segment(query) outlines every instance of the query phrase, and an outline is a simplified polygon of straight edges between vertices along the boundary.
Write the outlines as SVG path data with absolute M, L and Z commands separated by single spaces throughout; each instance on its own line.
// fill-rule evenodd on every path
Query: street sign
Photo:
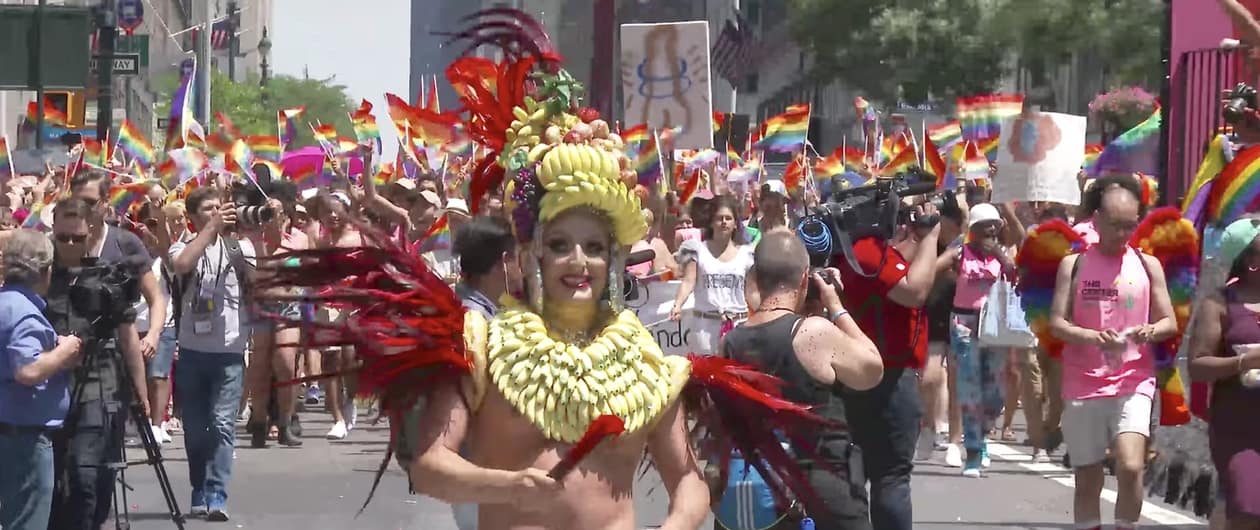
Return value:
M 113 70 L 115 74 L 122 75 L 136 75 L 139 73 L 140 53 L 116 53 L 112 57 Z M 95 56 L 90 61 L 90 71 L 94 73 L 98 71 L 98 59 L 103 58 L 100 56 Z
M 143 23 L 144 15 L 142 0 L 117 0 L 116 6 L 118 27 L 122 28 L 127 34 L 131 34 Z
M 134 34 L 132 35 L 121 35 L 117 37 L 115 48 L 116 52 L 128 53 L 132 52 L 140 54 L 140 60 L 139 67 L 143 69 L 149 67 L 149 53 L 150 49 L 149 42 L 150 36 L 146 34 Z

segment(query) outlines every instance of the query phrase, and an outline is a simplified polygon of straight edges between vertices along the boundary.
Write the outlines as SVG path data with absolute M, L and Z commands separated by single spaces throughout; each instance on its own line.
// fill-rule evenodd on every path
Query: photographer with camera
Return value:
M 235 237 L 238 209 L 234 203 L 223 201 L 215 188 L 204 187 L 193 190 L 185 200 L 189 219 L 196 236 L 174 243 L 169 251 L 173 272 L 182 279 L 181 313 L 178 324 L 180 347 L 176 392 L 182 407 L 186 449 L 192 493 L 190 514 L 205 515 L 212 521 L 226 521 L 227 486 L 232 472 L 235 423 L 244 385 L 244 356 L 249 336 L 249 288 L 254 272 L 255 252 L 251 241 Z
M 871 521 L 876 530 L 909 530 L 913 525 L 910 481 L 922 414 L 918 391 L 918 371 L 924 369 L 929 341 L 927 312 L 922 310 L 935 279 L 938 237 L 941 229 L 936 205 L 929 201 L 915 207 L 908 219 L 898 219 L 895 238 L 886 239 L 884 235 L 863 236 L 852 243 L 852 256 L 861 270 L 855 270 L 847 259 L 838 260 L 837 266 L 844 289 L 845 306 L 852 311 L 862 331 L 872 338 L 883 359 L 885 373 L 880 383 L 870 390 L 845 393 L 845 406 L 853 436 L 862 451 L 866 474 L 871 484 Z
M 57 202 L 52 226 L 56 260 L 44 312 L 59 334 L 71 334 L 84 338 L 84 362 L 72 375 L 70 406 L 64 429 L 53 438 L 58 484 L 50 529 L 96 528 L 108 518 L 115 484 L 116 465 L 122 461 L 126 413 L 133 400 L 147 410 L 144 359 L 134 323 L 141 271 L 148 272 L 151 264 L 141 242 L 133 234 L 97 223 L 103 220 L 97 204 L 76 196 Z M 93 225 L 106 235 L 93 239 Z M 153 313 L 164 312 L 164 305 Z
M 879 353 L 874 344 L 861 330 L 840 301 L 841 286 L 835 269 L 810 270 L 809 254 L 794 232 L 778 229 L 766 233 L 755 250 L 753 264 L 758 292 L 762 294 L 761 304 L 748 319 L 723 336 L 721 351 L 723 355 L 785 380 L 784 397 L 795 402 L 815 405 L 814 412 L 840 426 L 846 423 L 845 405 L 833 391 L 841 386 L 864 391 L 880 382 L 883 369 Z M 843 427 L 825 429 L 813 447 L 793 449 L 811 485 L 828 507 L 827 513 L 807 513 L 820 528 L 870 529 L 864 478 L 861 469 L 861 452 L 853 445 L 850 433 Z M 740 495 L 733 495 L 720 503 L 717 513 L 719 523 L 735 529 L 736 514 L 749 508 L 739 506 Z M 826 316 L 806 314 L 807 293 L 816 293 Z M 819 462 L 804 458 L 805 454 L 820 454 L 826 461 Z
M 33 230 L 18 230 L 9 235 L 4 244 L 3 285 L 0 289 L 0 341 L 5 353 L 0 359 L 0 527 L 9 530 L 46 530 L 53 498 L 54 470 L 51 434 L 62 428 L 69 405 L 69 371 L 80 359 L 82 343 L 76 336 L 59 336 L 42 312 L 52 276 L 54 246 L 46 235 Z

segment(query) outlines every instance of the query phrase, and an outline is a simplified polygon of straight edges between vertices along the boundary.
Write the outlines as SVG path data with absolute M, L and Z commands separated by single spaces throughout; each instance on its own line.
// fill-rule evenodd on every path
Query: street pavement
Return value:
M 386 424 L 359 426 L 343 442 L 322 439 L 330 426 L 327 413 L 302 413 L 305 446 L 286 449 L 273 444 L 265 449 L 251 449 L 242 430 L 238 440 L 228 508 L 232 520 L 224 524 L 192 519 L 186 523 L 189 529 L 215 528 L 296 529 L 398 529 L 457 530 L 448 507 L 434 500 L 408 494 L 405 476 L 394 464 L 388 469 L 371 504 L 357 517 L 383 455 L 389 433 Z M 934 460 L 917 464 L 913 480 L 915 528 L 927 530 L 959 529 L 1008 530 L 1073 529 L 1071 475 L 1056 464 L 1031 464 L 1026 446 L 990 444 L 993 463 L 984 479 L 968 479 L 943 464 L 943 453 L 936 453 Z M 133 530 L 150 530 L 175 528 L 166 511 L 152 467 L 138 466 L 128 470 L 127 480 L 134 489 L 128 499 Z M 636 491 L 640 527 L 649 528 L 662 522 L 669 500 L 650 471 Z M 1148 500 L 1143 513 L 1143 528 L 1183 529 L 1206 528 L 1203 522 L 1186 511 Z M 182 510 L 188 509 L 189 489 L 182 439 L 177 435 L 174 443 L 162 446 L 168 472 Z M 1111 520 L 1115 487 L 1110 477 L 1102 506 L 1105 520 Z M 139 459 L 144 453 L 132 448 L 130 458 Z

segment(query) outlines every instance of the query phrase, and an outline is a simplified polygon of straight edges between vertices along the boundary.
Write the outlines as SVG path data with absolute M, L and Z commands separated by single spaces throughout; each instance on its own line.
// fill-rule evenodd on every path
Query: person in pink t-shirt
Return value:
M 1099 178 L 1084 198 L 1100 241 L 1082 254 L 1065 257 L 1059 267 L 1051 312 L 1051 331 L 1064 342 L 1062 380 L 1065 409 L 1061 425 L 1075 474 L 1075 519 L 1077 529 L 1101 529 L 1100 496 L 1105 480 L 1103 462 L 1109 447 L 1115 460 L 1118 494 L 1115 511 L 1116 529 L 1133 529 L 1140 517 L 1143 500 L 1143 477 L 1156 383 L 1154 357 L 1147 344 L 1165 340 L 1178 332 L 1160 261 L 1131 247 L 1128 243 L 1142 216 L 1141 191 L 1133 177 L 1125 176 Z

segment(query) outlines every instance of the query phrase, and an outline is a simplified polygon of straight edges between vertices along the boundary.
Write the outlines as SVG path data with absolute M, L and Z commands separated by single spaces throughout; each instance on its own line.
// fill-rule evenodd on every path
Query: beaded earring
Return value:
M 623 250 L 618 248 L 611 251 L 611 259 L 609 260 L 608 281 L 607 287 L 609 307 L 614 314 L 619 314 L 625 307 L 624 279 L 625 267 L 625 258 Z

